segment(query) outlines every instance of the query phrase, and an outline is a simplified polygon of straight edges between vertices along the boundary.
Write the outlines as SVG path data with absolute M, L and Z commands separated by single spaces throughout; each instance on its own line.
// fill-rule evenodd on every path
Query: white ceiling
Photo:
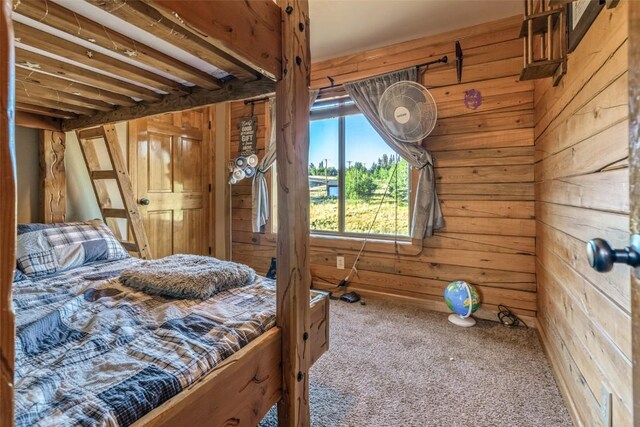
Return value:
M 310 0 L 311 36 L 311 53 L 313 61 L 318 61 L 435 34 L 516 15 L 523 13 L 523 0 Z

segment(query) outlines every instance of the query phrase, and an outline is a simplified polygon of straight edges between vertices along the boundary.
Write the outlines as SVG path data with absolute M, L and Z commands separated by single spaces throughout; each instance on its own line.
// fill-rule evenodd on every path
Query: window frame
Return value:
M 322 232 L 315 230 L 310 230 L 310 246 L 319 248 L 343 251 L 359 251 L 362 244 L 366 241 L 366 252 L 411 256 L 418 256 L 423 250 L 423 238 L 413 238 L 409 236 L 402 236 L 358 233 L 342 234 L 330 231 Z M 277 185 L 277 177 L 276 164 L 267 174 L 267 180 L 271 182 L 268 188 L 270 199 L 271 214 L 261 233 L 254 233 L 254 241 L 259 242 L 277 244 L 277 198 L 274 189 Z M 340 114 L 344 116 L 349 115 L 362 114 L 355 104 L 340 102 L 337 108 L 328 109 L 320 113 L 312 110 L 310 120 L 318 120 L 324 118 L 333 118 Z M 409 177 L 410 183 L 409 190 L 409 229 L 411 228 L 419 171 L 411 167 Z M 270 134 L 269 127 L 270 121 L 268 107 L 265 120 L 267 124 L 266 139 Z M 316 101 L 315 106 L 320 103 L 336 102 L 336 98 Z M 340 97 L 344 99 L 350 99 L 347 97 Z
M 310 122 L 320 120 L 338 118 L 338 185 L 339 189 L 338 206 L 338 230 L 310 230 L 311 237 L 326 238 L 330 237 L 363 240 L 389 242 L 408 242 L 412 240 L 410 235 L 403 235 L 361 232 L 363 233 L 345 231 L 347 202 L 345 189 L 346 167 L 346 116 L 362 114 L 360 110 L 347 95 L 338 99 L 332 99 L 316 102 L 312 108 L 310 116 Z M 408 215 L 407 222 L 408 230 L 411 230 L 415 192 L 414 183 L 418 183 L 411 167 L 408 177 Z M 318 110 L 318 104 L 331 106 L 324 109 Z

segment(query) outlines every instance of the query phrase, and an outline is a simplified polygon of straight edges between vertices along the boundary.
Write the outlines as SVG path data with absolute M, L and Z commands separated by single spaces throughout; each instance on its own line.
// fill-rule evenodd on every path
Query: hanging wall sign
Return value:
M 257 117 L 253 115 L 241 118 L 238 126 L 240 138 L 239 145 L 239 154 L 237 158 L 230 160 L 228 167 L 230 173 L 228 181 L 231 184 L 235 184 L 246 178 L 252 178 L 255 174 L 258 161 L 256 146 L 257 138 Z
M 256 116 L 248 116 L 240 119 L 239 127 L 240 133 L 239 156 L 248 156 L 256 153 L 257 131 L 257 120 Z

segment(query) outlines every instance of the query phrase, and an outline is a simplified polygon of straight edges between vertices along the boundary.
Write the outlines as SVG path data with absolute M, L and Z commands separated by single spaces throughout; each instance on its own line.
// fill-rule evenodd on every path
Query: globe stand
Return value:
M 448 320 L 452 323 L 458 326 L 465 327 L 470 327 L 475 325 L 476 323 L 475 319 L 470 316 L 468 317 L 464 317 L 457 314 L 451 314 L 448 316 Z

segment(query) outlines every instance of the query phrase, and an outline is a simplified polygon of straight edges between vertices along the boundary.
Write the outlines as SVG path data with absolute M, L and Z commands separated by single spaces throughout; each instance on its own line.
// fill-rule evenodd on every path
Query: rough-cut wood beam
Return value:
M 29 128 L 45 130 L 61 131 L 61 120 L 43 115 L 20 111 L 16 111 L 15 120 L 16 126 L 19 126 Z
M 167 41 L 173 45 L 207 62 L 243 81 L 256 80 L 256 72 L 235 58 L 210 44 L 191 31 L 176 25 L 164 17 L 154 8 L 144 3 L 138 1 L 116 0 L 85 0 L 88 2 L 150 33 Z
M 273 0 L 234 1 L 213 1 L 149 0 L 152 5 L 157 7 L 158 11 L 175 24 L 190 28 L 211 44 L 230 55 L 238 59 L 269 78 L 279 79 L 281 70 L 281 45 L 280 40 L 281 28 L 280 11 Z
M 78 82 L 147 101 L 158 101 L 164 96 L 149 89 L 126 82 L 115 78 L 64 62 L 59 61 L 18 47 L 16 49 L 16 64 L 28 69 L 36 69 L 50 74 L 59 75 Z
M 23 112 L 36 114 L 54 118 L 65 119 L 70 119 L 75 118 L 78 116 L 70 112 L 54 109 L 39 106 L 26 103 L 16 102 L 16 110 Z
M 132 106 L 138 104 L 130 97 L 73 81 L 38 72 L 37 70 L 24 68 L 20 67 L 16 67 L 16 81 L 36 84 L 42 87 L 48 88 L 83 97 L 105 102 L 116 105 Z
M 66 212 L 66 179 L 64 159 L 66 145 L 65 142 L 65 133 L 60 131 L 42 130 L 40 133 L 40 144 L 39 149 L 40 167 L 41 189 L 42 189 L 41 200 L 42 217 L 44 223 L 56 223 L 65 222 Z
M 276 100 L 278 203 L 277 274 L 277 325 L 282 328 L 283 386 L 282 399 L 278 407 L 279 426 L 310 426 L 308 391 L 308 373 L 311 355 L 309 343 L 310 315 L 309 304 L 311 280 L 309 260 L 309 192 L 307 180 L 300 178 L 308 175 L 309 121 L 309 99 L 310 67 L 308 0 L 279 0 L 278 4 L 282 10 L 282 79 L 277 83 Z
M 11 23 L 11 6 L 9 0 L 0 0 L 0 240 L 3 246 L 0 252 L 0 426 L 12 426 L 14 422 L 13 396 L 15 332 L 12 302 L 12 292 L 13 272 L 16 264 L 15 255 L 16 221 L 15 179 L 13 122 L 14 116 L 13 78 L 14 68 L 14 50 Z
M 639 162 L 640 146 L 640 18 L 640 2 L 632 1 L 629 4 L 629 79 L 628 83 L 629 91 L 629 113 L 630 175 L 629 179 L 630 185 L 630 233 L 640 233 L 640 166 Z M 633 370 L 632 375 L 633 407 L 634 426 L 640 426 L 640 280 L 636 277 L 633 268 L 630 272 L 631 276 L 632 348 Z
M 165 113 L 192 109 L 217 103 L 248 98 L 274 92 L 275 84 L 267 79 L 250 82 L 242 82 L 234 79 L 224 83 L 222 88 L 214 91 L 196 90 L 192 94 L 183 96 L 169 95 L 159 102 L 151 103 L 141 103 L 133 107 L 121 107 L 113 111 L 99 113 L 89 117 L 83 117 L 64 121 L 62 128 L 67 131 L 111 123 L 130 120 Z
M 48 0 L 30 0 L 28 1 L 14 1 L 14 12 L 21 14 L 71 35 L 93 43 L 101 47 L 133 59 L 136 61 L 175 76 L 201 87 L 212 90 L 220 87 L 220 80 L 202 71 L 181 62 L 167 55 L 141 43 L 133 40 L 100 24 Z
M 28 97 L 33 96 L 46 99 L 56 100 L 70 104 L 97 110 L 102 111 L 110 111 L 114 109 L 114 105 L 98 100 L 83 97 L 65 91 L 61 91 L 44 87 L 38 84 L 23 81 L 16 79 L 16 93 L 24 95 Z
M 18 22 L 14 22 L 15 37 L 21 43 L 80 63 L 151 87 L 172 94 L 185 94 L 191 92 L 188 88 L 175 81 L 104 54 L 84 47 Z
M 95 114 L 95 110 L 79 106 L 56 100 L 43 98 L 30 95 L 25 95 L 25 93 L 21 91 L 16 91 L 16 100 L 21 103 L 27 103 L 38 106 L 55 109 L 71 112 L 77 114 L 90 116 Z

